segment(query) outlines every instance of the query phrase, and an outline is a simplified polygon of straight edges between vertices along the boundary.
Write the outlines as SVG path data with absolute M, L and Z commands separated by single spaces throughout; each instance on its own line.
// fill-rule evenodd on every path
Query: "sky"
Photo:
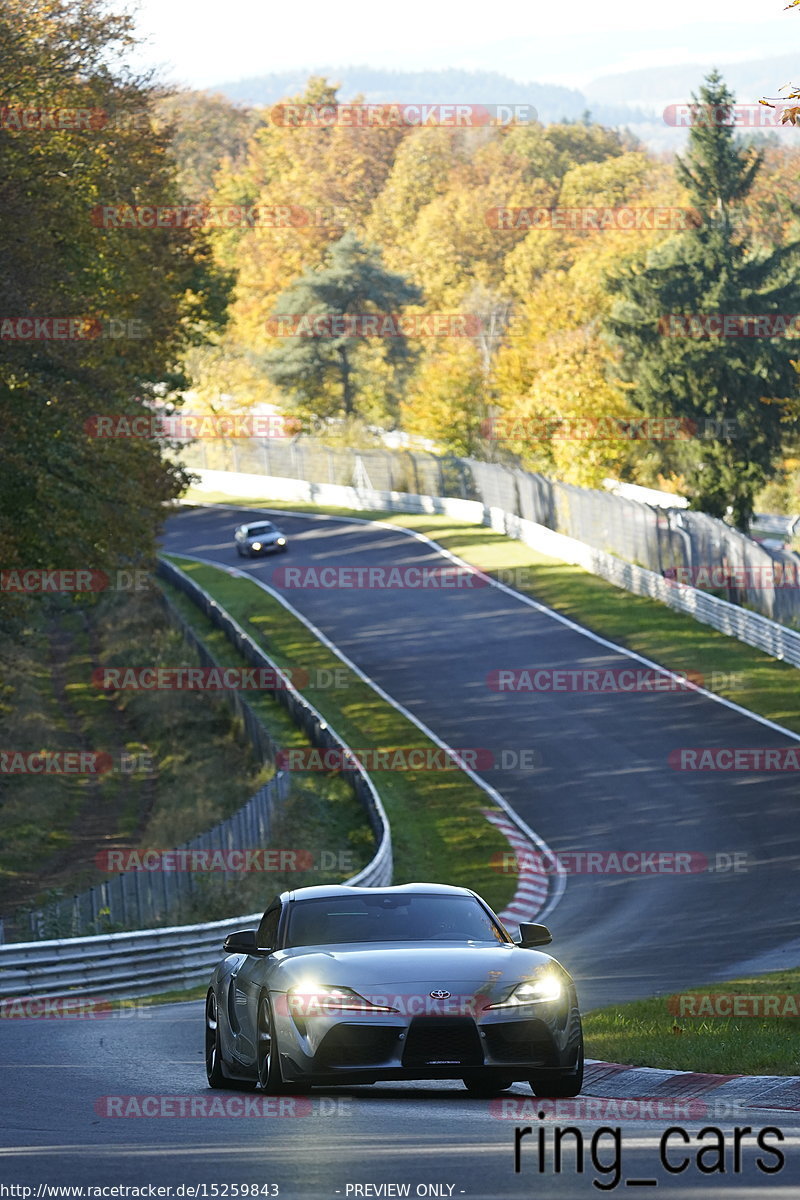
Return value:
M 285 4 L 254 0 L 139 0 L 137 18 L 140 35 L 148 38 L 137 57 L 138 66 L 156 66 L 164 80 L 201 88 L 266 73 L 291 69 L 361 65 L 400 70 L 451 68 L 496 70 L 521 81 L 556 83 L 579 88 L 601 75 L 679 63 L 720 64 L 783 54 L 797 46 L 800 77 L 800 9 L 785 11 L 786 0 L 672 0 L 667 4 L 621 0 L 504 0 L 490 5 L 484 0 L 401 0 L 347 0 L 299 0 Z

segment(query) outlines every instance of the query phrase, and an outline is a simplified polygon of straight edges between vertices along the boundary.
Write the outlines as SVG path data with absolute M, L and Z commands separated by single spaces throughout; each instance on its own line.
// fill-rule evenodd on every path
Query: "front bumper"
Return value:
M 581 1027 L 577 1004 L 561 1002 L 526 1006 L 524 1010 L 485 1010 L 472 1014 L 425 1013 L 421 1015 L 356 1012 L 327 1013 L 295 1020 L 280 1004 L 275 1017 L 283 1080 L 313 1083 L 362 1082 L 397 1079 L 461 1079 L 490 1073 L 508 1080 L 526 1080 L 535 1076 L 562 1076 L 575 1070 L 581 1042 Z
M 275 543 L 265 544 L 261 543 L 260 549 L 256 550 L 249 544 L 245 544 L 244 550 L 249 556 L 254 557 L 264 556 L 273 553 L 281 553 L 286 551 L 287 547 L 286 542 L 282 545 Z

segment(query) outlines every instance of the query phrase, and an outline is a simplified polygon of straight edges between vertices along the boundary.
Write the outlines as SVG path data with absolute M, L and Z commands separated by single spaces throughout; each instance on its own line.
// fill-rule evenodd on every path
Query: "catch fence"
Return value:
M 793 628 L 800 628 L 800 587 L 781 585 L 781 579 L 800 573 L 800 557 L 768 548 L 717 518 L 682 508 L 656 506 L 608 492 L 570 485 L 510 465 L 415 450 L 355 449 L 328 446 L 309 436 L 290 440 L 257 438 L 210 442 L 199 440 L 182 447 L 181 460 L 187 467 L 304 480 L 318 485 L 333 484 L 364 490 L 472 500 L 538 524 L 667 578 L 676 569 L 689 569 L 694 579 L 706 570 L 715 586 L 708 589 L 716 595 Z

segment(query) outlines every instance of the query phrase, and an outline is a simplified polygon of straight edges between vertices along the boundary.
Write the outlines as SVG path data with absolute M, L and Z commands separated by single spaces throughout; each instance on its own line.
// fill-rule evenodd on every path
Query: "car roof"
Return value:
M 341 897 L 362 895 L 366 892 L 390 896 L 407 895 L 445 895 L 474 897 L 475 893 L 469 889 L 452 885 L 429 883 L 411 883 L 402 885 L 376 888 L 369 888 L 341 885 L 319 885 L 293 889 L 282 893 L 280 898 L 282 902 L 310 899 L 327 899 Z

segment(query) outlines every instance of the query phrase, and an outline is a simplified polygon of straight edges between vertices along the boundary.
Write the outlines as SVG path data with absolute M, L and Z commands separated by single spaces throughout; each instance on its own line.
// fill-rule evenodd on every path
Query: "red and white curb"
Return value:
M 634 1067 L 587 1059 L 582 1096 L 646 1102 L 675 1099 L 685 1102 L 700 1102 L 707 1110 L 733 1113 L 740 1109 L 800 1110 L 800 1076 L 723 1075 L 686 1071 L 671 1071 L 653 1068 Z
M 501 920 L 510 924 L 533 920 L 543 909 L 548 899 L 550 884 L 548 875 L 542 870 L 536 870 L 534 864 L 541 863 L 543 858 L 541 848 L 530 842 L 504 813 L 493 810 L 481 810 L 486 819 L 504 834 L 519 863 L 517 889 L 511 902 L 499 915 Z

